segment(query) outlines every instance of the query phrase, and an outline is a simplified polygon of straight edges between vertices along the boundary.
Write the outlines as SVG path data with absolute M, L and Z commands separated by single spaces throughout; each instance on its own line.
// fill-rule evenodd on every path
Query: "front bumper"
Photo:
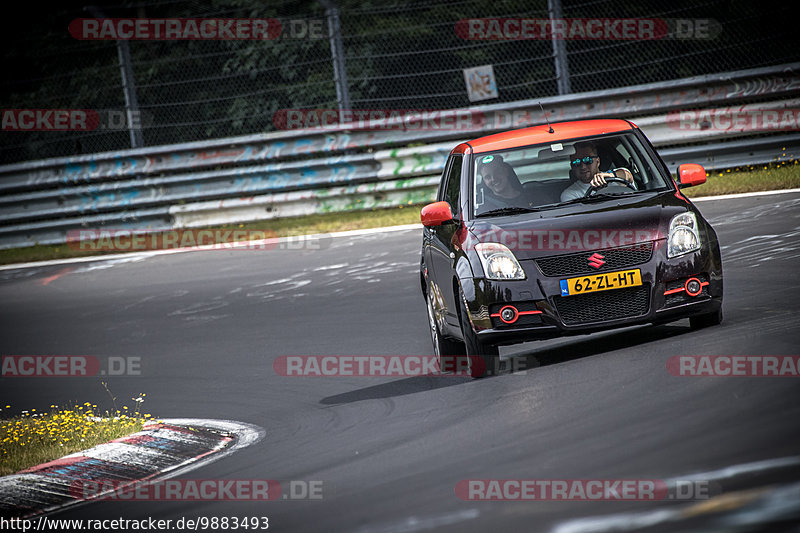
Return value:
M 695 252 L 667 260 L 664 240 L 654 241 L 653 253 L 648 261 L 619 270 L 640 269 L 643 284 L 639 287 L 615 289 L 562 298 L 560 281 L 575 275 L 545 276 L 533 260 L 520 261 L 528 278 L 523 281 L 493 281 L 482 278 L 474 278 L 465 294 L 473 328 L 483 342 L 494 344 L 510 344 L 570 335 L 588 334 L 597 331 L 642 324 L 669 322 L 696 315 L 711 313 L 721 309 L 723 290 L 722 267 L 716 242 Z M 507 323 L 500 318 L 499 310 L 510 305 L 522 312 L 512 323 Z M 701 284 L 702 289 L 697 295 L 685 290 L 686 279 L 696 278 Z

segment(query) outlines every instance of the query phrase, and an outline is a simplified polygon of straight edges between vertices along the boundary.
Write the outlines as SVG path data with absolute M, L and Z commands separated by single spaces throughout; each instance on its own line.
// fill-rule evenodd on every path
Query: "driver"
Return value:
M 596 144 L 590 141 L 583 141 L 575 144 L 576 152 L 570 163 L 572 171 L 578 179 L 563 191 L 560 198 L 562 202 L 584 197 L 590 187 L 608 187 L 627 189 L 623 185 L 615 183 L 607 184 L 606 178 L 618 177 L 627 181 L 635 186 L 633 176 L 630 171 L 624 168 L 619 168 L 604 172 L 600 171 L 600 160 Z

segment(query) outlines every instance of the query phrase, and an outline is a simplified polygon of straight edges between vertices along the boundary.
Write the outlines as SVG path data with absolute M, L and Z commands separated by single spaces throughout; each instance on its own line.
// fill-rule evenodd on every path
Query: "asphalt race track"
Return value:
M 666 371 L 666 360 L 675 355 L 797 355 L 800 336 L 800 192 L 697 203 L 719 233 L 726 275 L 723 325 L 692 332 L 687 320 L 657 327 L 644 327 L 503 348 L 502 355 L 522 357 L 531 370 L 478 380 L 456 377 L 284 377 L 273 371 L 273 360 L 282 355 L 409 355 L 432 354 L 418 278 L 420 229 L 334 238 L 299 249 L 211 251 L 0 271 L 0 354 L 140 357 L 141 375 L 102 377 L 121 402 L 146 392 L 145 411 L 159 417 L 227 419 L 261 426 L 267 436 L 257 444 L 187 475 L 197 479 L 273 479 L 288 489 L 291 481 L 322 481 L 322 500 L 258 502 L 97 502 L 58 513 L 57 518 L 178 518 L 267 516 L 273 531 L 411 532 L 416 531 L 606 531 L 607 524 L 654 524 L 648 531 L 735 530 L 750 519 L 755 529 L 777 531 L 800 527 L 800 378 L 676 377 Z M 454 493 L 458 481 L 472 479 L 682 479 L 694 476 L 714 481 L 728 504 L 723 513 L 702 502 L 634 502 L 462 501 Z M 89 401 L 110 408 L 110 401 L 97 376 L 80 378 L 2 378 L 0 401 L 14 411 Z M 653 519 L 681 512 L 680 522 Z

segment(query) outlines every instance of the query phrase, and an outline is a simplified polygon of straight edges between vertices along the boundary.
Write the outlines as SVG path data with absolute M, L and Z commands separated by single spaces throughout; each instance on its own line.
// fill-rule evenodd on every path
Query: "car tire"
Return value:
M 499 351 L 498 346 L 481 342 L 471 326 L 467 311 L 466 300 L 462 291 L 459 287 L 460 325 L 464 341 L 471 376 L 476 379 L 497 373 L 499 362 Z
M 706 314 L 689 317 L 691 329 L 698 329 L 718 325 L 722 322 L 723 317 L 721 307 L 718 311 Z
M 446 368 L 452 366 L 444 363 L 442 359 L 465 355 L 465 348 L 464 343 L 446 338 L 442 336 L 435 319 L 433 309 L 433 304 L 431 296 L 431 290 L 429 289 L 426 295 L 426 302 L 430 333 L 435 355 L 440 372 L 444 372 Z

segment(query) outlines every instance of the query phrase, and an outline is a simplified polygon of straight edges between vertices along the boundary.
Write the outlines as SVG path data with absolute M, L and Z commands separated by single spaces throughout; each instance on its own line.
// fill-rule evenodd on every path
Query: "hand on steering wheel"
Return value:
M 605 187 L 609 183 L 615 182 L 620 183 L 630 188 L 635 191 L 638 191 L 635 184 L 626 180 L 615 176 L 606 178 L 601 175 L 604 174 L 612 174 L 610 173 L 599 173 L 600 177 L 603 177 L 605 181 L 605 183 L 598 185 L 591 185 L 584 195 L 584 197 L 588 197 L 601 188 Z

